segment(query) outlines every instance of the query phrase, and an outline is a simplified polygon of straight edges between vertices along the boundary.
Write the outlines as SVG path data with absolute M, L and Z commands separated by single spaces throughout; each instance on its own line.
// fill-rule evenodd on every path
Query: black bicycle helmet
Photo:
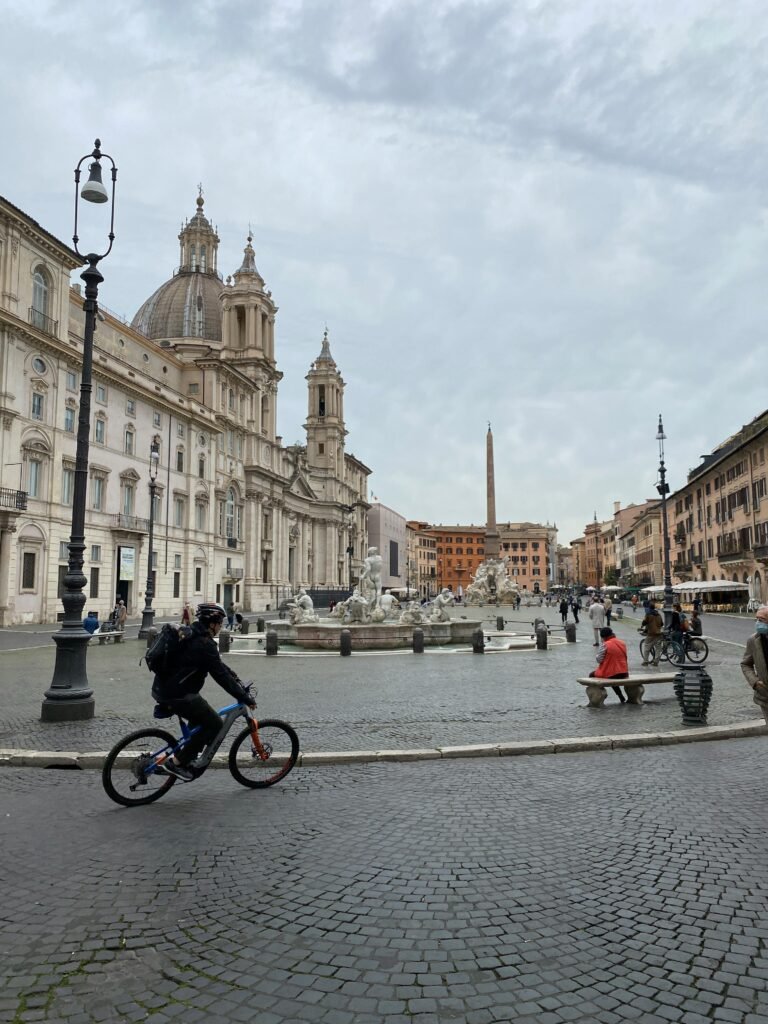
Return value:
M 199 605 L 196 610 L 196 616 L 198 620 L 205 624 L 218 623 L 223 623 L 227 616 L 225 609 L 220 604 L 213 602 L 208 602 Z

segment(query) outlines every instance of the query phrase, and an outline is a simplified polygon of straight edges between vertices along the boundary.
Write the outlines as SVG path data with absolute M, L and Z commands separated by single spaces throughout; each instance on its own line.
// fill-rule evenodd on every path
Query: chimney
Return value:
M 621 508 L 621 504 L 620 501 L 614 501 L 614 515 L 615 515 L 619 512 Z

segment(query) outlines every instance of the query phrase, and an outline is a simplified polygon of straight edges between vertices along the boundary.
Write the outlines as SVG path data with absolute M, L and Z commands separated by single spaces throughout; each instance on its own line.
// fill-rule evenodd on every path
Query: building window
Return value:
M 126 414 L 133 417 L 136 413 L 136 404 L 135 400 L 131 399 L 126 399 Z
M 69 370 L 66 373 L 66 389 L 70 391 L 76 391 L 78 381 L 76 372 Z
M 104 417 L 98 417 L 95 422 L 94 438 L 95 442 L 102 445 L 105 444 L 106 423 Z
M 45 316 L 48 316 L 49 298 L 49 290 L 47 278 L 42 269 L 38 268 L 35 272 L 33 278 L 33 310 Z
M 324 443 L 318 443 L 318 454 L 322 456 L 325 452 L 325 447 Z
M 188 389 L 188 393 L 191 395 L 197 395 L 199 392 L 199 384 L 194 382 L 189 384 Z
M 91 506 L 93 510 L 100 511 L 103 509 L 104 497 L 104 478 L 100 476 L 92 476 L 91 481 Z
M 44 403 L 44 396 L 40 393 L 36 392 L 32 394 L 31 411 L 31 418 L 40 421 L 43 419 Z
M 36 561 L 37 555 L 33 552 L 24 552 L 22 556 L 22 574 L 21 589 L 24 591 L 32 591 L 35 589 L 36 569 Z
M 101 384 L 97 384 L 95 390 L 95 400 L 101 404 L 106 404 L 107 400 L 107 391 L 105 385 Z
M 75 409 L 72 407 L 65 408 L 64 423 L 64 428 L 65 432 L 74 433 L 75 427 Z
M 174 554 L 174 569 L 181 569 L 181 554 Z
M 198 479 L 204 479 L 205 475 L 205 457 L 201 455 L 198 459 Z
M 40 498 L 42 475 L 42 462 L 36 459 L 30 459 L 28 466 L 28 483 L 27 490 L 30 498 Z
M 205 504 L 197 502 L 195 506 L 195 528 L 198 530 L 205 530 L 206 508 Z
M 128 428 L 125 430 L 124 441 L 124 451 L 126 455 L 134 455 L 134 432 L 132 428 Z
M 195 567 L 195 592 L 198 593 L 202 592 L 202 567 L 197 566 L 199 567 Z
M 161 495 L 156 490 L 152 498 L 152 518 L 155 523 L 159 523 L 161 520 L 161 514 L 162 508 Z
M 227 493 L 225 505 L 225 514 L 224 535 L 229 538 L 237 536 L 235 532 L 235 495 L 234 491 L 231 487 Z
M 184 453 L 183 449 L 178 449 L 176 453 L 176 468 L 178 472 L 184 472 Z
M 180 594 L 180 590 L 181 572 L 174 572 L 173 577 L 173 598 L 179 598 Z
M 95 599 L 99 597 L 99 585 L 100 569 L 97 567 L 90 567 L 90 575 L 89 598 Z
M 102 553 L 101 545 L 91 545 L 91 556 L 90 560 L 93 562 L 101 562 L 101 551 Z
M 160 412 L 154 411 L 153 414 L 153 426 L 159 429 L 162 425 L 162 416 Z
M 177 435 L 180 439 L 185 437 L 185 427 L 183 423 L 177 423 Z
M 180 527 L 184 526 L 184 515 L 185 503 L 183 498 L 178 497 L 174 499 L 174 524 L 176 527 Z
M 75 476 L 74 469 L 68 467 L 64 467 L 62 473 L 61 498 L 61 503 L 65 505 L 72 505 L 73 501 L 74 483 Z
M 134 512 L 135 492 L 134 484 L 126 482 L 123 487 L 122 513 L 127 516 L 132 516 Z
M 59 550 L 59 561 L 68 561 L 69 555 L 68 541 L 60 541 Z
M 45 361 L 40 357 L 38 356 L 33 359 L 32 366 L 36 373 L 42 375 L 46 373 L 47 367 Z

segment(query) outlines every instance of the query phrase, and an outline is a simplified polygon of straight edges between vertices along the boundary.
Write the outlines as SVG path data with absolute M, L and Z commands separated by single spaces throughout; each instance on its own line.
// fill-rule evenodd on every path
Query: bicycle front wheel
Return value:
M 687 656 L 691 662 L 698 663 L 705 661 L 708 656 L 709 650 L 706 641 L 699 637 L 695 637 L 690 640 L 686 651 Z
M 683 646 L 676 641 L 669 640 L 664 642 L 662 650 L 662 656 L 664 660 L 670 661 L 673 665 L 678 666 L 683 665 L 685 661 L 685 652 Z
M 250 728 L 246 727 L 235 739 L 229 753 L 229 770 L 236 781 L 242 785 L 251 788 L 265 788 L 278 782 L 290 772 L 297 761 L 299 750 L 299 739 L 293 728 L 283 721 L 264 719 L 258 722 L 258 746 L 254 742 Z
M 171 733 L 155 728 L 148 728 L 131 733 L 119 741 L 108 754 L 102 770 L 102 782 L 107 795 L 114 801 L 124 806 L 137 806 L 154 802 L 166 793 L 175 783 L 175 777 L 151 771 L 156 756 L 162 752 L 173 748 L 178 741 Z

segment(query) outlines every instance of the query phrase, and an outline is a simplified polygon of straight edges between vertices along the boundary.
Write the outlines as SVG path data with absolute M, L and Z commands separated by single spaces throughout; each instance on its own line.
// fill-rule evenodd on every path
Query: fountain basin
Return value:
M 353 650 L 381 650 L 413 647 L 413 629 L 423 630 L 425 647 L 461 644 L 471 645 L 473 631 L 482 628 L 482 621 L 461 619 L 438 623 L 428 622 L 416 626 L 394 622 L 344 625 L 335 619 L 323 619 L 316 623 L 305 623 L 294 625 L 285 620 L 274 620 L 266 623 L 266 630 L 277 632 L 279 643 L 291 644 L 307 649 L 339 650 L 341 630 L 346 629 L 351 633 Z

